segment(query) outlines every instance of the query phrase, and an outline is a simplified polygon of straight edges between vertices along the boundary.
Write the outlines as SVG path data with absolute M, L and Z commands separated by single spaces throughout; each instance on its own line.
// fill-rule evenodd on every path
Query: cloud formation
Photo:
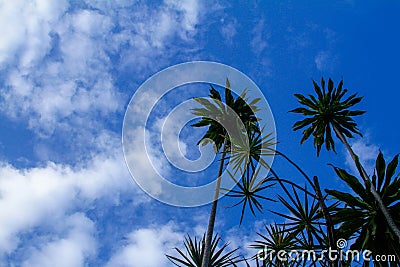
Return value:
M 185 42 L 191 42 L 191 38 L 195 35 L 201 7 L 196 1 L 181 2 L 169 0 L 155 8 L 141 2 L 129 2 L 86 1 L 86 8 L 78 8 L 65 1 L 48 1 L 36 0 L 28 4 L 24 1 L 5 2 L 1 10 L 2 36 L 0 43 L 0 69 L 6 74 L 1 96 L 5 105 L 1 107 L 2 112 L 15 119 L 27 120 L 29 127 L 43 136 L 50 136 L 57 130 L 73 131 L 78 127 L 88 128 L 92 130 L 102 126 L 101 119 L 106 119 L 117 112 L 123 112 L 124 101 L 122 97 L 126 88 L 118 88 L 115 73 L 120 68 L 130 68 L 132 73 L 149 68 L 150 59 L 163 55 L 165 60 L 174 53 L 170 48 L 171 40 L 176 39 Z
M 141 229 L 131 232 L 127 237 L 127 244 L 123 246 L 112 256 L 106 266 L 109 267 L 152 267 L 167 266 L 170 264 L 165 255 L 166 252 L 173 253 L 172 249 L 177 246 L 181 247 L 182 240 L 184 239 L 184 233 L 178 230 L 177 226 L 173 223 L 169 223 L 169 224 L 162 226 Z
M 56 238 L 53 237 L 54 240 L 44 244 L 39 244 L 39 248 L 35 248 L 27 260 L 23 261 L 22 267 L 47 267 L 58 266 L 62 267 L 79 266 L 84 266 L 87 258 L 92 257 L 96 255 L 96 241 L 94 237 L 95 229 L 94 222 L 89 219 L 82 213 L 76 213 L 64 219 L 65 221 L 62 226 L 66 234 Z
M 39 226 L 45 222 L 51 221 L 57 224 L 68 218 L 70 213 L 79 210 L 83 210 L 99 199 L 106 198 L 117 203 L 121 193 L 135 191 L 121 157 L 109 158 L 99 155 L 85 166 L 76 169 L 60 164 L 49 163 L 45 166 L 21 170 L 17 169 L 10 165 L 2 163 L 0 169 L 0 237 L 2 241 L 0 245 L 0 254 L 11 253 L 21 245 L 19 235 L 20 234 Z M 141 199 L 138 191 L 137 205 L 146 198 Z
M 203 11 L 201 3 L 194 0 L 186 1 L 166 0 L 154 7 L 144 1 L 83 1 L 79 2 L 40 0 L 27 1 L 17 0 L 2 2 L 0 10 L 0 35 L 0 69 L 2 76 L 0 84 L 1 113 L 32 130 L 41 143 L 33 144 L 40 162 L 34 167 L 19 169 L 5 160 L 0 165 L 0 260 L 6 264 L 17 263 L 23 266 L 84 266 L 98 254 L 99 241 L 96 236 L 102 225 L 90 216 L 88 210 L 95 209 L 98 202 L 105 201 L 115 208 L 123 200 L 134 198 L 133 208 L 150 200 L 134 185 L 125 165 L 121 149 L 119 122 L 115 121 L 116 116 L 120 118 L 132 89 L 120 85 L 136 82 L 132 76 L 145 77 L 168 61 L 174 55 L 185 52 L 178 46 L 189 43 L 191 52 L 195 47 L 194 39 Z M 126 253 L 137 255 L 154 253 L 148 249 L 158 249 L 157 257 L 149 257 L 141 266 L 161 266 L 165 263 L 164 248 L 173 246 L 177 240 L 182 240 L 180 232 L 171 225 L 158 228 L 150 227 L 133 231 L 128 237 L 129 243 L 116 250 L 110 261 L 124 265 Z M 68 163 L 61 161 L 63 154 L 71 154 Z M 149 247 L 148 239 L 153 240 L 155 247 Z M 56 151 L 54 147 L 60 148 L 59 142 L 66 149 Z

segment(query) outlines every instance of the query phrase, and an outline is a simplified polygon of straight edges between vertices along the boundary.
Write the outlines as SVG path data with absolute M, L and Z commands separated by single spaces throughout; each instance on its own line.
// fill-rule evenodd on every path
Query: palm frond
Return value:
M 179 256 L 166 255 L 169 260 L 176 266 L 201 267 L 204 251 L 205 236 L 200 240 L 195 236 L 193 240 L 189 235 L 186 235 L 184 243 L 184 250 L 175 247 L 175 250 Z M 219 245 L 221 238 L 215 235 L 212 241 L 211 246 L 211 252 L 210 267 L 218 267 L 237 266 L 237 262 L 238 263 L 244 260 L 239 255 L 235 255 L 238 249 L 227 251 L 226 250 L 230 243 L 226 243 L 221 246 Z
M 351 249 L 370 249 L 375 256 L 383 253 L 396 255 L 400 263 L 400 245 L 398 241 L 391 231 L 375 199 L 367 186 L 361 184 L 355 176 L 340 168 L 334 167 L 337 176 L 347 184 L 352 192 L 343 192 L 336 190 L 325 190 L 329 195 L 345 204 L 334 209 L 332 219 L 334 223 L 338 225 L 338 237 L 348 239 L 355 238 L 355 242 L 352 244 Z M 397 154 L 387 166 L 382 151 L 377 155 L 375 171 L 372 177 L 372 183 L 377 190 L 394 221 L 400 227 L 400 181 L 398 177 L 393 178 L 395 174 L 398 163 L 398 156 Z
M 353 134 L 362 135 L 358 129 L 353 117 L 361 115 L 366 111 L 356 110 L 348 110 L 362 100 L 362 97 L 357 97 L 357 94 L 350 95 L 347 99 L 342 99 L 348 90 L 343 88 L 343 80 L 341 80 L 336 89 L 333 82 L 329 77 L 327 90 L 325 90 L 325 81 L 322 77 L 320 87 L 313 79 L 312 81 L 316 97 L 312 95 L 305 96 L 301 94 L 294 94 L 302 106 L 289 111 L 293 113 L 301 114 L 307 118 L 294 123 L 292 128 L 295 131 L 306 128 L 303 132 L 303 136 L 300 142 L 302 144 L 313 135 L 314 143 L 318 157 L 324 144 L 327 151 L 333 150 L 335 152 L 335 144 L 332 136 L 333 128 L 349 138 L 353 138 Z
M 255 217 L 255 209 L 262 213 L 263 207 L 260 201 L 263 200 L 269 201 L 276 202 L 274 199 L 267 197 L 262 194 L 264 190 L 275 185 L 271 183 L 271 179 L 270 177 L 259 179 L 259 168 L 252 171 L 249 167 L 242 173 L 240 181 L 237 180 L 232 173 L 228 171 L 229 175 L 233 179 L 237 186 L 237 189 L 230 190 L 226 196 L 241 199 L 236 203 L 232 207 L 242 204 L 241 215 L 240 220 L 240 224 L 242 224 L 246 208 L 247 206 L 251 212 Z

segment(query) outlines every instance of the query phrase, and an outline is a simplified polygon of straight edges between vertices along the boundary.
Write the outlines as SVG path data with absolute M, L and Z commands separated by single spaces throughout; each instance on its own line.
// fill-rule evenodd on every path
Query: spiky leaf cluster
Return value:
M 341 80 L 336 89 L 331 79 L 328 80 L 328 86 L 326 91 L 325 86 L 325 81 L 322 77 L 321 82 L 321 87 L 313 80 L 314 89 L 316 96 L 310 94 L 308 97 L 301 94 L 294 94 L 302 106 L 289 112 L 298 113 L 303 115 L 307 118 L 297 122 L 293 126 L 293 130 L 297 130 L 306 128 L 303 132 L 303 136 L 300 142 L 301 144 L 305 141 L 312 135 L 314 140 L 314 145 L 317 151 L 318 156 L 324 143 L 326 149 L 335 151 L 335 144 L 332 137 L 332 133 L 335 129 L 347 137 L 352 138 L 354 133 L 362 136 L 353 118 L 352 117 L 364 114 L 365 111 L 349 109 L 362 100 L 362 97 L 358 97 L 356 93 L 344 99 L 347 89 L 343 89 L 343 80 Z

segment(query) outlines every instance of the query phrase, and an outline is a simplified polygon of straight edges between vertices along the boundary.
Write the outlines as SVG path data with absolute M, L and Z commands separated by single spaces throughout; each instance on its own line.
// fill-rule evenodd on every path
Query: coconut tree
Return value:
M 355 241 L 351 246 L 351 250 L 358 250 L 367 249 L 371 251 L 373 255 L 396 255 L 397 259 L 396 262 L 400 264 L 400 244 L 387 225 L 385 218 L 376 201 L 367 187 L 362 185 L 355 176 L 340 168 L 334 167 L 336 174 L 351 188 L 355 195 L 335 190 L 326 190 L 327 193 L 344 204 L 335 208 L 332 216 L 334 223 L 339 225 L 337 233 L 339 237 L 348 240 L 355 237 Z M 371 185 L 375 186 L 379 195 L 387 207 L 391 216 L 398 226 L 400 224 L 400 183 L 399 174 L 395 176 L 396 169 L 398 164 L 398 155 L 386 166 L 383 154 L 380 152 L 376 160 L 375 172 L 373 176 Z M 373 266 L 389 266 L 387 262 L 376 262 Z
M 392 218 L 385 205 L 362 165 L 361 166 L 358 156 L 354 153 L 346 138 L 353 138 L 353 133 L 362 136 L 358 129 L 353 117 L 364 114 L 366 111 L 356 110 L 349 110 L 363 99 L 355 94 L 353 94 L 346 98 L 344 97 L 348 90 L 343 88 L 343 80 L 341 80 L 336 89 L 331 79 L 328 80 L 328 86 L 326 91 L 325 86 L 325 81 L 322 77 L 321 82 L 321 87 L 313 80 L 314 89 L 317 96 L 311 95 L 307 97 L 301 94 L 295 94 L 298 101 L 303 106 L 290 111 L 306 116 L 306 118 L 293 124 L 293 130 L 297 130 L 307 128 L 303 132 L 303 136 L 300 142 L 301 144 L 305 141 L 312 135 L 314 140 L 314 145 L 317 150 L 317 156 L 319 156 L 322 146 L 325 144 L 326 149 L 335 151 L 335 145 L 332 134 L 334 132 L 336 136 L 345 146 L 353 160 L 364 182 L 365 186 L 369 188 L 373 196 L 376 200 L 390 228 L 397 237 L 398 241 L 400 240 L 400 231 Z
M 240 133 L 235 136 L 241 136 L 240 132 L 244 131 L 248 133 L 256 131 L 260 131 L 258 124 L 258 120 L 254 113 L 258 111 L 256 104 L 260 99 L 255 99 L 248 103 L 245 90 L 239 97 L 234 97 L 230 89 L 230 84 L 227 78 L 225 90 L 225 104 L 222 103 L 222 98 L 219 92 L 211 86 L 209 97 L 212 99 L 210 101 L 204 98 L 196 98 L 194 99 L 204 107 L 193 109 L 193 114 L 201 117 L 200 121 L 192 125 L 195 127 L 209 127 L 204 136 L 199 140 L 198 144 L 205 145 L 211 142 L 214 144 L 215 150 L 221 154 L 220 162 L 217 175 L 216 187 L 210 213 L 209 221 L 205 241 L 205 251 L 203 256 L 202 267 L 208 267 L 210 259 L 211 245 L 215 220 L 221 181 L 221 177 L 226 157 L 232 151 L 232 141 L 229 136 L 232 132 Z M 231 118 L 239 119 L 241 122 L 238 122 Z M 245 129 L 240 126 L 243 125 Z

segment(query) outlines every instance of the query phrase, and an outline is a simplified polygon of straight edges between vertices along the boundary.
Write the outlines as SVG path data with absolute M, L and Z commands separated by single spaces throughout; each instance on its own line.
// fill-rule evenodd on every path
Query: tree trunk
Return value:
M 400 242 L 400 231 L 396 225 L 387 209 L 382 200 L 380 195 L 377 192 L 375 187 L 371 182 L 365 170 L 359 161 L 358 157 L 354 152 L 348 143 L 347 140 L 340 131 L 337 130 L 335 126 L 333 128 L 337 136 L 345 146 L 352 158 L 355 163 L 358 170 L 363 180 L 366 187 L 370 186 L 370 191 L 376 200 L 388 224 L 390 228 L 397 237 Z
M 225 139 L 222 149 L 221 159 L 219 167 L 218 174 L 215 191 L 211 209 L 210 214 L 209 220 L 204 249 L 204 255 L 203 253 L 202 263 L 201 267 L 209 267 L 209 265 L 211 254 L 211 244 L 213 236 L 213 233 L 216 216 L 217 207 L 220 188 L 221 181 L 221 177 L 226 154 L 226 146 L 227 142 Z
M 328 239 L 330 248 L 333 249 L 336 244 L 336 238 L 334 229 L 330 214 L 329 213 L 324 201 L 323 195 L 322 195 L 320 187 L 317 176 L 314 176 L 314 188 L 317 195 L 319 204 L 324 217 L 326 222 L 326 225 L 328 233 Z M 338 260 L 334 261 L 333 262 L 329 261 L 329 266 L 335 267 L 338 266 Z

